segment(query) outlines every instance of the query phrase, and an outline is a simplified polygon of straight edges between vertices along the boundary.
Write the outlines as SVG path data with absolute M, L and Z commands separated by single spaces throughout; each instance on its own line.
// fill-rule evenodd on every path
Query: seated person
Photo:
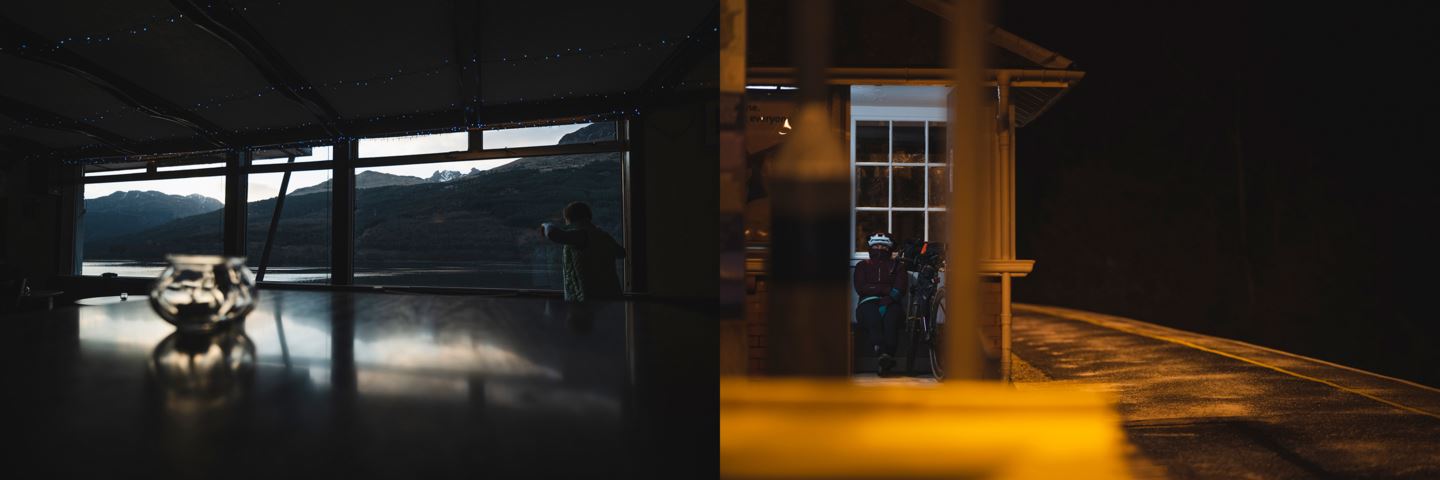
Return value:
M 888 233 L 877 233 L 868 239 L 869 259 L 857 263 L 854 272 L 854 288 L 860 300 L 856 310 L 856 318 L 861 327 L 865 329 L 873 351 L 877 354 L 877 374 L 885 376 L 895 364 L 894 356 L 898 341 L 897 334 L 900 322 L 904 321 L 904 306 L 898 302 L 908 289 L 909 276 L 904 268 L 892 256 L 894 241 Z

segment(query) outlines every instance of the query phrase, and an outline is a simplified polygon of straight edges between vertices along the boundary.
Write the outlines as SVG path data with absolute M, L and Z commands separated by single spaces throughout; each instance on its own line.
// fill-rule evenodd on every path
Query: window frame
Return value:
M 924 236 L 930 238 L 930 213 L 943 213 L 947 208 L 930 206 L 930 179 L 931 169 L 937 167 L 945 168 L 948 176 L 950 166 L 948 161 L 936 162 L 930 151 L 930 124 L 937 122 L 948 123 L 947 109 L 930 107 L 901 107 L 853 106 L 850 113 L 849 126 L 850 212 L 849 223 L 852 261 L 867 258 L 867 253 L 860 250 L 856 237 L 857 217 L 859 212 L 886 212 L 887 231 L 894 231 L 893 212 L 922 212 Z M 925 170 L 923 197 L 923 207 L 894 207 L 894 169 L 897 165 L 894 161 L 894 126 L 895 122 L 921 122 L 925 147 L 925 163 L 903 163 L 898 166 L 920 168 Z M 878 122 L 887 122 L 887 162 L 859 162 L 856 157 L 857 125 L 861 122 Z M 885 207 L 860 207 L 856 197 L 857 167 L 877 166 L 886 168 L 887 180 L 887 201 Z
M 246 178 L 247 192 L 245 204 L 249 204 L 251 200 L 248 195 L 250 177 L 254 175 L 278 173 L 290 173 L 306 171 L 327 170 L 334 171 L 333 154 L 340 149 L 333 145 L 312 145 L 313 148 L 331 147 L 332 151 L 332 159 L 301 162 L 292 161 L 285 163 L 279 163 L 255 165 L 253 158 L 247 158 L 245 164 L 246 169 L 243 174 Z M 259 283 L 263 285 L 335 285 L 335 267 L 330 263 L 331 259 L 327 259 L 326 267 L 329 272 L 329 278 L 323 283 L 297 282 L 278 282 L 268 281 Z M 338 245 L 333 236 L 335 232 L 333 223 L 335 218 L 333 194 L 327 207 L 330 211 L 331 235 L 329 239 L 329 248 L 333 250 Z M 248 254 L 249 238 L 246 238 L 244 244 L 240 247 Z M 245 227 L 248 236 L 249 226 L 248 218 L 242 223 Z M 281 196 L 288 196 L 290 192 L 278 192 L 277 198 Z M 333 187 L 336 183 L 333 177 L 329 181 Z M 244 210 L 246 218 L 248 216 L 248 208 Z M 260 259 L 252 257 L 250 260 L 258 261 Z M 290 156 L 290 160 L 299 156 Z M 270 233 L 267 228 L 266 235 Z M 274 220 L 274 212 L 271 219 Z
M 380 157 L 358 158 L 357 139 L 309 142 L 304 146 L 333 147 L 332 160 L 287 163 L 253 164 L 250 152 L 278 146 L 248 146 L 238 150 L 197 152 L 187 155 L 167 155 L 164 160 L 130 161 L 146 163 L 146 171 L 140 173 L 87 176 L 82 166 L 79 176 L 79 198 L 83 203 L 83 187 L 89 184 L 220 176 L 225 176 L 227 193 L 236 185 L 247 185 L 250 174 L 324 170 L 333 170 L 331 186 L 344 187 L 344 192 L 332 190 L 332 195 L 344 195 L 354 199 L 354 181 L 338 182 L 333 179 L 342 174 L 353 178 L 357 169 L 404 165 L 515 158 L 517 163 L 536 157 L 599 153 L 620 153 L 622 245 L 625 249 L 623 288 L 626 294 L 634 293 L 636 266 L 643 264 L 643 252 L 634 251 L 632 222 L 637 210 L 631 199 L 637 188 L 632 177 L 632 161 L 636 147 L 631 142 L 632 119 L 626 116 L 611 118 L 579 119 L 573 118 L 506 123 L 469 130 L 468 148 L 462 151 Z M 615 122 L 616 137 L 610 140 L 590 143 L 485 149 L 481 138 L 483 131 L 517 128 L 603 122 Z M 354 204 L 353 199 L 343 211 L 332 201 L 331 242 L 332 255 L 340 255 L 352 259 L 348 266 L 331 265 L 331 278 L 323 287 L 354 286 L 354 253 L 353 232 L 345 230 L 353 226 Z M 245 248 L 244 235 L 247 198 L 235 205 L 227 198 L 224 209 L 225 222 L 222 234 L 227 243 L 226 251 Z M 183 162 L 192 155 L 211 155 L 225 153 L 228 162 L 223 166 L 185 170 L 158 171 L 156 166 Z M 481 287 L 364 286 L 369 288 L 435 290 L 512 291 L 559 295 L 559 289 L 503 289 Z M 81 274 L 84 258 L 73 253 L 81 252 L 79 244 L 84 240 L 76 236 L 70 247 L 75 261 L 70 274 L 90 278 L 100 277 Z M 372 135 L 365 138 L 416 136 L 428 134 L 398 132 L 393 134 Z M 298 284 L 279 282 L 261 282 L 266 286 L 293 286 Z M 76 224 L 84 221 L 84 215 L 74 215 Z M 434 131 L 429 133 L 450 133 L 450 131 Z M 237 224 L 241 232 L 232 231 Z

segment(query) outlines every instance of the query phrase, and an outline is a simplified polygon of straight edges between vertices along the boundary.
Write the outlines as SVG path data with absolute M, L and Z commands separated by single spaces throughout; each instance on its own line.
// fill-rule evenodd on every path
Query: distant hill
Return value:
M 560 145 L 582 143 L 593 143 L 603 141 L 614 140 L 616 137 L 616 122 L 600 122 L 588 125 L 565 135 L 556 143 Z
M 156 191 L 124 191 L 84 201 L 85 216 L 84 237 L 86 241 L 139 231 L 180 218 L 221 210 L 224 204 L 216 199 L 196 194 L 185 196 L 171 195 Z
M 606 153 L 586 154 L 532 157 L 506 164 L 487 171 L 491 172 L 501 172 L 521 170 L 542 171 L 550 171 L 582 167 L 597 161 L 603 161 L 611 158 L 616 154 Z M 602 122 L 588 125 L 563 136 L 557 144 L 592 143 L 616 139 L 615 122 Z
M 411 185 L 428 182 L 427 180 L 416 177 L 389 174 L 372 171 L 363 171 L 356 175 L 356 188 L 361 189 L 401 185 Z M 327 180 L 319 184 L 292 191 L 289 195 L 301 195 L 310 193 L 327 192 L 331 189 L 331 180 Z

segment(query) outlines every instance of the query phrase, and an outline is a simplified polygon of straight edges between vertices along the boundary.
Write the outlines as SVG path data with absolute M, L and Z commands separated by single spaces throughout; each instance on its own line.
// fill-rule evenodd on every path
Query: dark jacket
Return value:
M 558 225 L 547 223 L 543 225 L 545 238 L 564 245 L 562 269 L 564 280 L 564 295 L 566 300 L 576 301 L 620 299 L 622 295 L 622 287 L 615 268 L 615 260 L 625 257 L 625 250 L 608 234 L 591 224 L 573 225 L 563 228 Z
M 866 259 L 856 265 L 854 271 L 853 286 L 860 299 L 860 303 L 878 300 L 887 305 L 896 301 L 908 290 L 909 276 L 896 260 L 890 259 Z

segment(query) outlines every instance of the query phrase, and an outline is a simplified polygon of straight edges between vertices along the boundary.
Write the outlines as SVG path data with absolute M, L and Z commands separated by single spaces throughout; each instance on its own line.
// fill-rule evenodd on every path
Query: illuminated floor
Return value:
M 1052 385 L 1078 386 L 1115 392 L 1128 438 L 1135 448 L 1132 463 L 1138 476 L 1181 478 L 1338 478 L 1367 477 L 1440 478 L 1440 390 L 1239 342 L 1170 329 L 1133 320 L 1057 308 L 1017 305 L 1014 323 L 1014 352 L 1036 371 L 1023 374 L 1017 369 L 1017 389 L 1042 388 Z

